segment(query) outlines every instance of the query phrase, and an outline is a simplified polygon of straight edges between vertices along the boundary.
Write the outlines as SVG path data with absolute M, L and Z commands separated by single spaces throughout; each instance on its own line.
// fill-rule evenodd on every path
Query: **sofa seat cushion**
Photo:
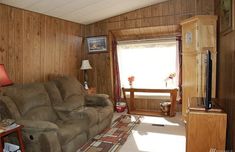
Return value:
M 113 107 L 112 106 L 108 106 L 106 107 L 96 107 L 98 114 L 98 121 L 101 122 L 105 119 L 106 119 L 111 115 L 113 114 Z
M 82 96 L 74 95 L 70 97 L 68 101 L 67 99 L 67 102 L 62 103 L 58 105 L 54 106 L 55 109 L 59 111 L 69 112 L 74 111 L 74 110 L 83 108 L 83 104 L 82 106 L 79 101 L 84 100 L 84 97 Z
M 80 134 L 81 134 L 87 131 L 88 127 L 87 126 L 87 120 L 83 119 L 78 119 L 76 120 L 71 120 L 62 122 L 58 122 L 56 123 L 59 127 L 58 133 L 59 139 L 61 144 L 64 145 L 70 142 L 74 138 Z
M 51 107 L 47 106 L 40 106 L 36 108 L 33 108 L 29 111 L 27 113 L 26 112 L 24 116 L 22 116 L 23 119 L 34 120 L 41 120 L 55 122 L 57 119 L 57 117 L 54 111 Z

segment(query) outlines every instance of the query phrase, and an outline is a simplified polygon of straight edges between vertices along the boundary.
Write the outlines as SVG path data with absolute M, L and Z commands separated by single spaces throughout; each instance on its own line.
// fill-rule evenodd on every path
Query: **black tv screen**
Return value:
M 211 53 L 208 49 L 206 55 L 206 95 L 204 103 L 205 103 L 205 107 L 206 111 L 207 109 L 211 109 L 212 107 L 211 95 L 212 87 L 212 64 Z

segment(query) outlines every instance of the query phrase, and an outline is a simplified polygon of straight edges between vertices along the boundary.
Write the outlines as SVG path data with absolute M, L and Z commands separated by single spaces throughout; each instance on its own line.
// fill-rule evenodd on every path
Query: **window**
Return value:
M 166 88 L 166 78 L 172 73 L 176 73 L 176 39 L 158 39 L 160 40 L 128 41 L 122 41 L 118 42 L 117 48 L 118 56 L 119 68 L 120 74 L 121 86 L 127 88 L 131 86 L 129 86 L 128 77 L 130 76 L 134 76 L 133 88 L 152 88 L 159 89 Z M 169 83 L 167 80 L 168 88 L 171 83 L 171 87 L 175 87 L 173 78 Z

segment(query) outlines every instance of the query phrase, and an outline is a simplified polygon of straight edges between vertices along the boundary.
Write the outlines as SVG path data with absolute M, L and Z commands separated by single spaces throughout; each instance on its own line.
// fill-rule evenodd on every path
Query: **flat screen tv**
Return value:
M 208 50 L 207 49 L 206 56 L 206 92 L 204 100 L 205 108 L 207 110 L 212 108 L 211 94 L 212 88 L 212 65 L 211 52 Z

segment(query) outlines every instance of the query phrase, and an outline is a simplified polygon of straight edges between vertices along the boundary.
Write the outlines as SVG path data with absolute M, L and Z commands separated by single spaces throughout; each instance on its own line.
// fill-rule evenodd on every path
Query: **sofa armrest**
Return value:
M 86 95 L 85 98 L 85 105 L 88 106 L 103 106 L 101 107 L 108 106 L 113 106 L 112 102 L 110 100 L 108 95 L 104 94 L 96 94 L 94 95 Z
M 19 119 L 21 120 L 16 120 L 16 123 L 24 126 L 22 129 L 22 133 L 24 141 L 26 145 L 26 151 L 35 151 L 35 149 L 41 149 L 41 151 L 46 152 L 62 152 L 60 142 L 58 137 L 57 132 L 59 128 L 57 125 L 51 122 L 47 121 L 43 121 L 27 120 Z
M 51 122 L 47 121 L 43 121 L 27 120 L 22 119 L 20 120 L 16 120 L 16 123 L 24 126 L 23 130 L 31 130 L 31 131 L 35 130 L 35 132 L 39 132 L 42 131 L 40 132 L 53 131 L 57 131 L 59 129 L 57 125 Z

